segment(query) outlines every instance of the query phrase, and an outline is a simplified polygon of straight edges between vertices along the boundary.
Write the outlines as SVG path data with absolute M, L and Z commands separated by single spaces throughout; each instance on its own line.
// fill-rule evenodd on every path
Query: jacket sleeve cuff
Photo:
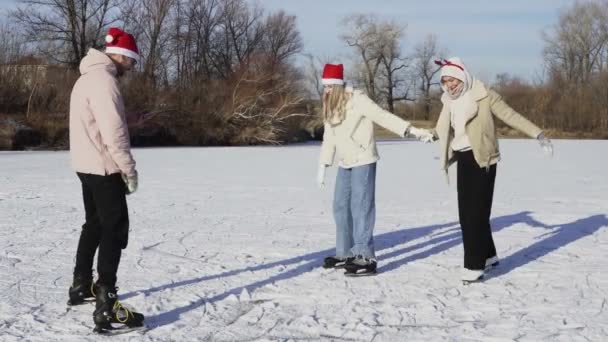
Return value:
M 320 165 L 331 166 L 332 166 L 333 162 L 333 160 L 325 159 L 321 159 L 319 163 Z
M 401 131 L 401 137 L 404 138 L 408 135 L 410 130 L 412 127 L 412 125 L 410 123 L 406 122 L 403 126 L 402 130 Z
M 124 175 L 127 177 L 133 177 L 137 176 L 137 172 L 135 168 L 131 169 L 126 172 L 123 171 Z

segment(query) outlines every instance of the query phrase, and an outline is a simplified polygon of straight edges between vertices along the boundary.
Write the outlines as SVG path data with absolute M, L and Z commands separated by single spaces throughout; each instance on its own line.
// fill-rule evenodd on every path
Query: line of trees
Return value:
M 316 115 L 321 88 L 319 77 L 322 65 L 333 58 L 308 55 L 306 65 L 298 65 L 296 59 L 304 49 L 295 16 L 282 11 L 270 12 L 248 0 L 19 0 L 17 8 L 9 12 L 0 25 L 0 113 L 25 113 L 30 121 L 47 127 L 47 135 L 62 135 L 65 142 L 69 92 L 78 75 L 77 66 L 90 48 L 102 49 L 108 26 L 119 26 L 134 34 L 143 57 L 136 73 L 132 73 L 123 83 L 128 110 L 159 113 L 147 129 L 174 143 L 194 145 L 201 144 L 234 144 L 283 143 L 300 134 L 305 127 L 311 131 L 320 124 Z M 533 84 L 504 73 L 499 75 L 493 84 L 513 106 L 543 126 L 564 131 L 595 132 L 596 137 L 608 131 L 608 1 L 588 0 L 562 10 L 555 25 L 542 33 L 545 77 Z M 437 36 L 430 34 L 411 45 L 405 45 L 406 25 L 367 14 L 345 16 L 342 31 L 336 33 L 353 54 L 349 78 L 372 98 L 390 111 L 415 120 L 434 120 L 439 110 L 438 68 L 432 61 L 447 56 L 447 50 L 439 46 Z M 49 64 L 66 72 L 48 72 Z M 31 65 L 45 65 L 42 73 Z
M 127 108 L 132 111 L 151 111 L 158 114 L 154 120 L 163 134 L 175 136 L 181 144 L 225 144 L 280 143 L 288 140 L 296 133 L 292 130 L 309 116 L 305 103 L 305 88 L 300 81 L 302 77 L 294 65 L 295 56 L 303 51 L 302 39 L 296 25 L 296 17 L 281 11 L 269 13 L 257 5 L 240 0 L 20 0 L 17 8 L 9 13 L 9 17 L 23 27 L 22 32 L 12 31 L 23 36 L 22 47 L 28 46 L 45 63 L 62 65 L 69 69 L 76 69 L 89 48 L 103 49 L 106 29 L 115 24 L 135 35 L 142 57 L 138 72 L 132 74 L 125 82 L 124 89 Z M 0 55 L 4 64 L 24 64 L 23 51 L 12 49 L 9 55 Z M 63 97 L 55 99 L 67 105 L 67 99 Z M 33 110 L 43 112 L 49 108 L 39 107 Z M 4 32 L 11 32 L 15 27 L 6 27 Z M 10 46 L 12 41 L 0 41 L 4 45 Z M 59 85 L 71 87 L 72 81 Z M 47 80 L 47 86 L 52 87 L 53 80 Z M 65 105 L 61 110 L 67 112 Z
M 533 83 L 501 72 L 491 84 L 501 93 L 513 107 L 546 128 L 555 129 L 554 133 L 571 132 L 580 136 L 608 137 L 608 1 L 592 0 L 578 2 L 560 11 L 557 23 L 542 33 L 544 64 L 538 67 L 544 71 L 544 76 Z M 406 28 L 398 23 L 381 19 L 369 14 L 347 16 L 343 21 L 344 31 L 341 37 L 345 45 L 352 48 L 354 72 L 349 76 L 356 86 L 366 91 L 369 96 L 392 112 L 397 112 L 410 119 L 421 120 L 435 120 L 440 108 L 439 69 L 433 62 L 447 56 L 447 50 L 439 46 L 437 36 L 430 34 L 407 50 L 401 45 Z M 313 79 L 312 75 L 318 75 L 320 67 L 326 60 L 309 58 L 308 68 L 309 79 Z

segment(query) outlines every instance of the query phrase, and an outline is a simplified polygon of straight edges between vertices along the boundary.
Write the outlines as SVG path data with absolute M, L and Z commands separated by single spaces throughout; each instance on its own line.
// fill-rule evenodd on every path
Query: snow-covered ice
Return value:
M 457 216 L 455 175 L 452 169 L 450 186 L 439 169 L 438 146 L 410 141 L 380 142 L 381 160 L 378 167 L 376 241 L 380 273 L 375 277 L 347 278 L 339 271 L 320 268 L 323 257 L 333 254 L 335 231 L 331 210 L 335 170 L 329 171 L 327 189 L 319 190 L 315 184 L 319 145 L 309 144 L 280 147 L 135 149 L 141 188 L 129 198 L 131 232 L 128 248 L 124 251 L 118 275 L 121 300 L 146 314 L 149 331 L 111 337 L 117 341 L 508 341 L 604 341 L 608 339 L 608 175 L 608 141 L 556 140 L 554 159 L 544 156 L 535 140 L 501 140 L 503 159 L 498 168 L 492 222 L 501 265 L 486 276 L 486 282 L 464 286 L 458 281 L 462 263 L 462 248 Z M 84 219 L 79 180 L 70 169 L 68 152 L 1 152 L 0 157 L 0 341 L 65 341 L 108 340 L 92 334 L 92 304 L 65 311 L 79 229 Z

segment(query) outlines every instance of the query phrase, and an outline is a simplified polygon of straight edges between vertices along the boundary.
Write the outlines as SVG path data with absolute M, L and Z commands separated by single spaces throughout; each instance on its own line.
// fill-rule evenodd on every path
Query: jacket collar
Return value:
M 465 112 L 466 118 L 467 123 L 472 119 L 478 114 L 479 105 L 479 101 L 480 101 L 488 96 L 488 92 L 483 82 L 475 80 L 472 87 L 470 91 L 471 100 L 472 100 Z M 452 100 L 445 92 L 442 96 L 441 100 L 448 111 L 450 111 L 449 107 L 450 108 Z M 448 125 L 451 121 L 451 115 L 448 115 Z
M 488 96 L 488 92 L 484 83 L 478 80 L 474 80 L 473 86 L 471 90 L 472 99 L 477 102 L 483 99 Z

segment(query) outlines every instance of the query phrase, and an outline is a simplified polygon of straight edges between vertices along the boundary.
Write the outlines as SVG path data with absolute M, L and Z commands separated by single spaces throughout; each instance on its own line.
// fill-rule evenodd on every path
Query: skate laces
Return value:
M 115 317 L 117 321 L 117 322 L 125 324 L 129 319 L 129 317 L 134 317 L 134 316 L 131 311 L 131 310 L 124 306 L 122 304 L 120 301 L 116 300 L 113 307 L 113 311 L 115 312 Z
M 371 258 L 365 257 L 361 255 L 357 255 L 352 262 L 355 264 L 363 266 L 366 266 L 371 264 L 377 262 L 375 258 Z
M 125 324 L 128 320 L 129 322 L 129 317 L 134 318 L 132 311 L 128 308 L 122 305 L 122 304 L 117 298 L 113 305 L 112 311 L 114 312 L 114 316 L 117 322 L 120 323 Z M 95 295 L 94 286 L 93 284 L 90 291 Z M 114 288 L 117 292 L 118 288 L 118 287 Z

